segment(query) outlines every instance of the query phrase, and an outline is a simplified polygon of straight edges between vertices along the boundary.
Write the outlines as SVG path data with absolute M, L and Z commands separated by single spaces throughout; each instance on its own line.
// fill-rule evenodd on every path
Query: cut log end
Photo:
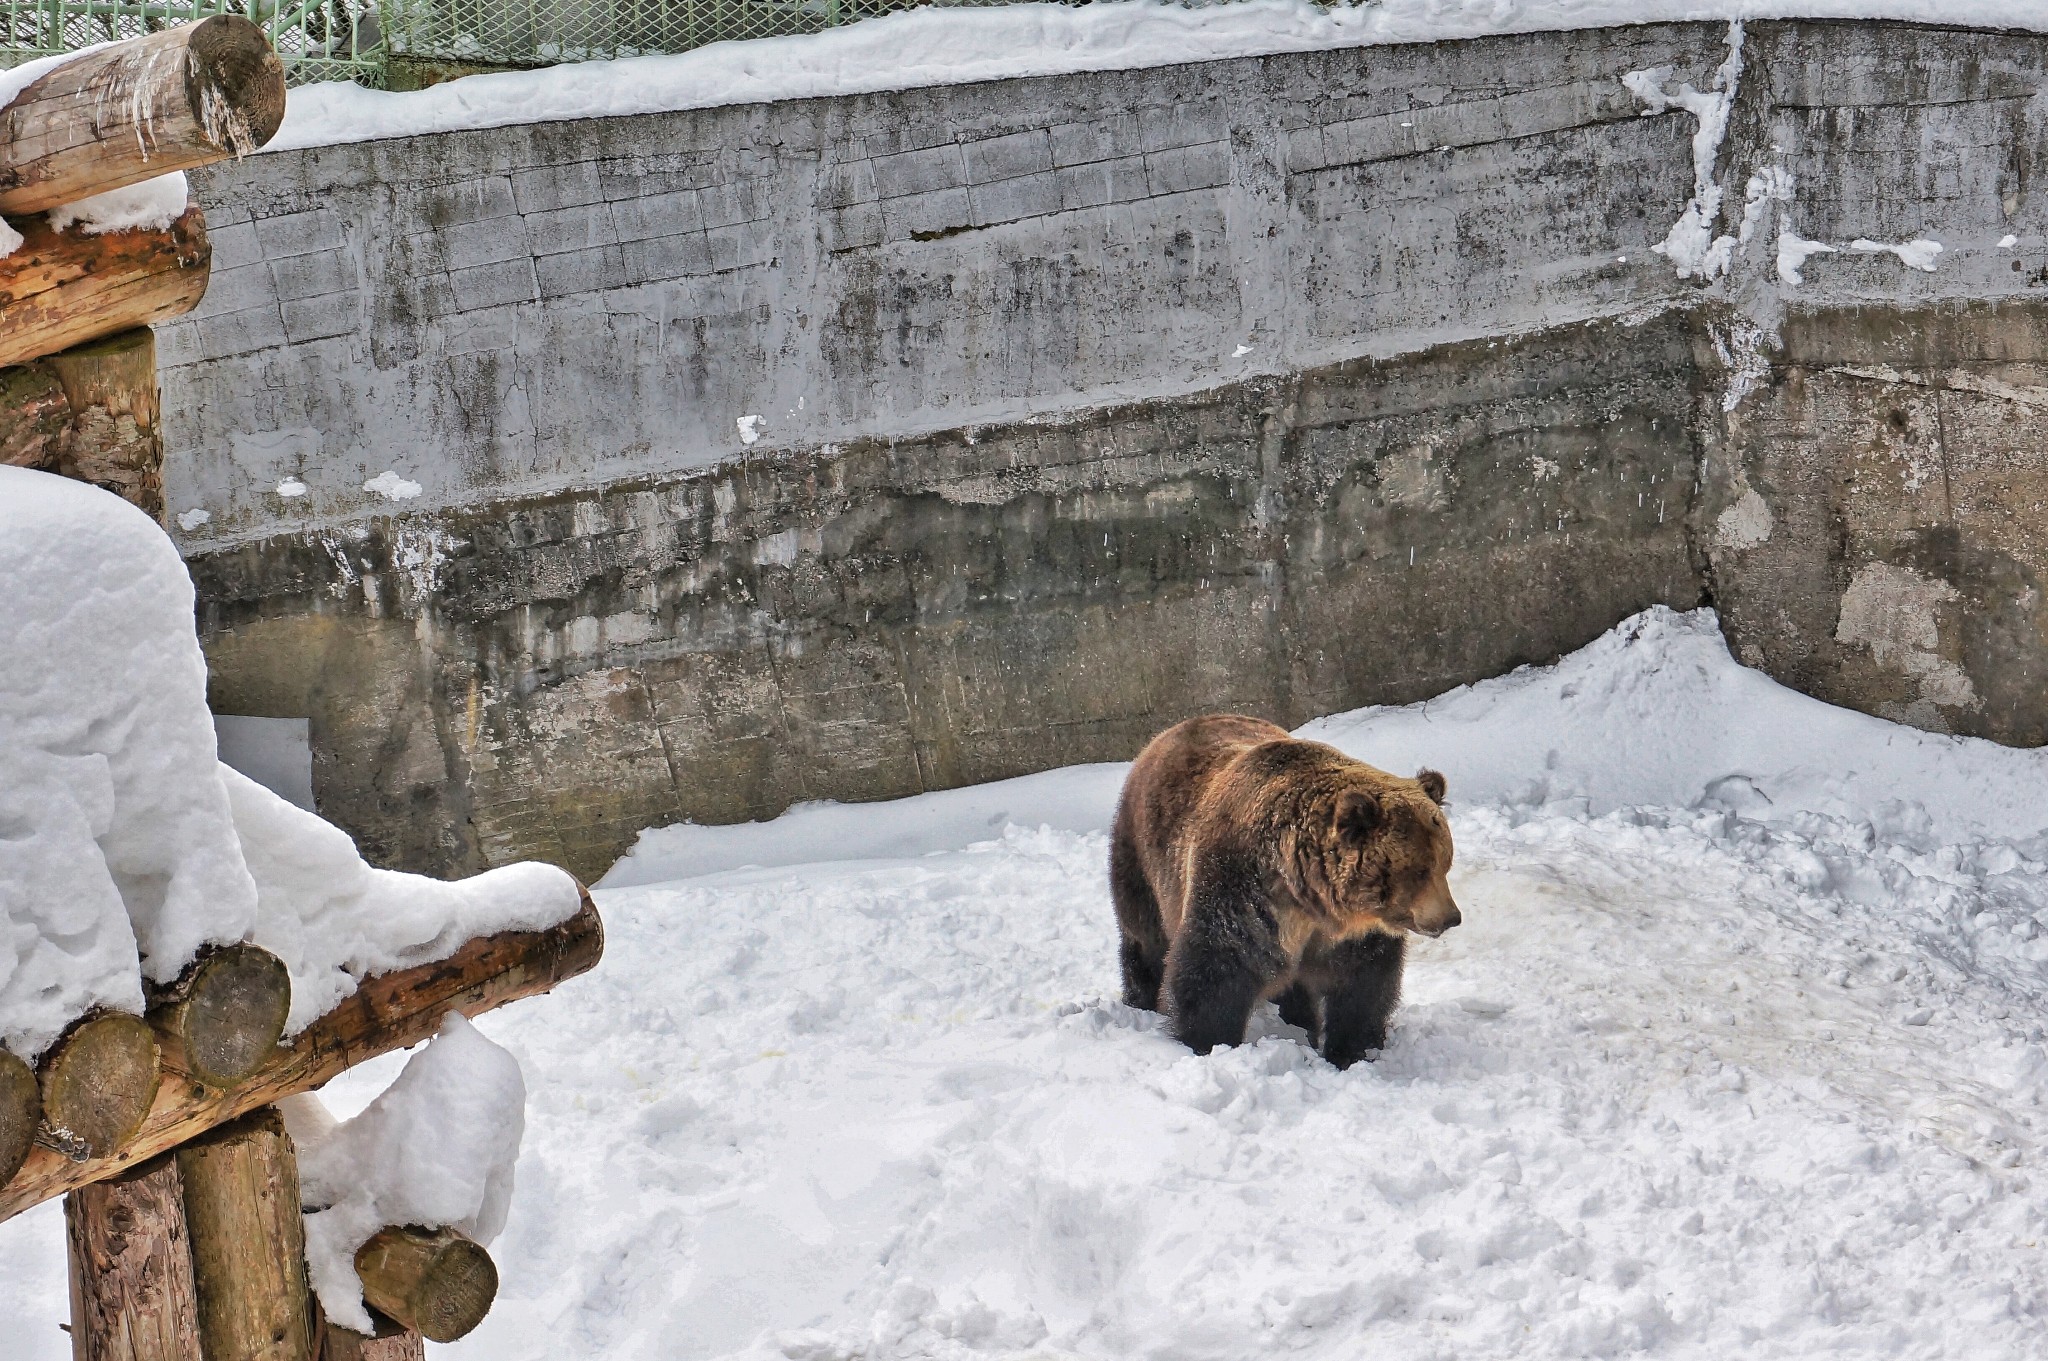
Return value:
M 409 1226 L 384 1228 L 356 1252 L 355 1263 L 367 1303 L 385 1315 L 435 1342 L 448 1344 L 468 1334 L 483 1320 L 494 1302 L 498 1286 L 497 1269 L 485 1250 L 459 1231 L 448 1228 L 430 1230 Z
M 150 1014 L 175 1049 L 177 1061 L 190 1076 L 211 1087 L 229 1087 L 249 1076 L 273 1053 L 282 1035 L 290 1007 L 290 980 L 285 964 L 267 950 L 245 943 L 218 949 L 198 961 Z
M 33 1071 L 22 1059 L 0 1048 L 0 1186 L 4 1186 L 22 1166 L 33 1144 L 41 1115 L 41 1097 Z
M 137 1131 L 155 1098 L 160 1078 L 159 1052 L 152 1028 L 140 1018 L 120 1013 L 104 1013 L 75 1026 L 42 1058 L 39 1069 L 43 1122 L 37 1138 L 76 1162 L 111 1156 Z
M 286 83 L 283 65 L 260 26 L 239 15 L 217 14 L 195 24 L 189 39 L 188 91 L 192 107 L 212 141 L 237 157 L 248 155 L 269 141 L 281 126 L 286 108 Z

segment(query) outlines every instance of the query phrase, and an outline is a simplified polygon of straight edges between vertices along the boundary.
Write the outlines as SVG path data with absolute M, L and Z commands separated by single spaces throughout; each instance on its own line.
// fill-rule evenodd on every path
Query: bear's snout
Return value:
M 1413 930 L 1432 939 L 1461 924 L 1462 915 L 1446 885 L 1438 885 L 1417 904 L 1413 913 Z

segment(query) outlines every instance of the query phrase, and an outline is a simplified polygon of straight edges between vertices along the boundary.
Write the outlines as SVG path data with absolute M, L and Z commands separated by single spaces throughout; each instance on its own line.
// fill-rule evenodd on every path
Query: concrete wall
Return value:
M 198 178 L 216 237 L 216 283 L 201 311 L 163 332 L 171 510 L 212 517 L 187 537 L 220 710 L 311 718 L 320 803 L 384 861 L 449 872 L 536 854 L 594 873 L 647 823 L 765 816 L 802 797 L 873 798 L 1130 753 L 1159 725 L 1203 708 L 1244 708 L 1289 722 L 1366 702 L 1406 700 L 1571 648 L 1645 604 L 1717 601 L 1741 656 L 1817 693 L 1933 726 L 2041 741 L 2035 537 L 2015 513 L 2047 459 L 2028 435 L 2048 253 L 2033 172 L 2042 40 L 1904 25 L 1752 25 L 1719 179 L 1728 189 L 1719 229 L 1736 235 L 1752 177 L 1778 171 L 1726 278 L 1702 285 L 1653 252 L 1694 191 L 1691 115 L 1645 114 L 1619 77 L 1658 66 L 1704 89 L 1728 53 L 1722 26 L 1680 25 L 1324 53 L 471 133 L 261 157 Z M 1880 252 L 1812 256 L 1799 289 L 1777 277 L 1777 234 L 1944 242 L 1931 275 Z M 391 504 L 361 486 L 388 468 L 423 489 Z

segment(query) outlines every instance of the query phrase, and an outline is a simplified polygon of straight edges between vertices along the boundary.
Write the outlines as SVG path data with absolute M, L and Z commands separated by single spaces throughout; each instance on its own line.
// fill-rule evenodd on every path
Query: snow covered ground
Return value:
M 285 122 L 266 151 L 514 124 L 623 115 L 1089 71 L 1137 69 L 1255 55 L 1670 21 L 1792 18 L 1887 19 L 2048 32 L 2048 8 L 2038 0 L 1376 0 L 1326 6 L 1303 0 L 1242 0 L 1193 6 L 1149 0 L 1104 0 L 1081 6 L 1033 3 L 961 8 L 926 6 L 809 35 L 719 43 L 683 54 L 567 64 L 541 70 L 476 76 L 409 93 L 374 92 L 344 81 L 315 84 L 293 91 Z
M 599 971 L 481 1023 L 522 1060 L 531 1098 L 495 1313 L 454 1352 L 479 1358 L 1218 1357 L 2034 1357 L 2048 1344 L 2048 1260 L 2035 1180 L 2048 1165 L 2043 1011 L 2048 953 L 2048 755 L 1930 736 L 1797 697 L 1729 660 L 1710 616 L 1653 611 L 1567 659 L 1414 706 L 1328 719 L 1309 733 L 1402 772 L 1426 760 L 1449 773 L 1464 927 L 1415 949 L 1388 1051 L 1338 1074 L 1268 1012 L 1246 1046 L 1198 1059 L 1118 1002 L 1103 834 L 1122 768 L 1090 767 L 888 805 L 800 810 L 772 825 L 653 832 L 600 891 L 611 945 Z M 60 1217 L 51 1205 L 0 1228 L 0 1321 L 21 1361 L 64 1357 Z M 329 1105 L 347 1115 L 397 1071 L 395 1056 L 329 1087 Z

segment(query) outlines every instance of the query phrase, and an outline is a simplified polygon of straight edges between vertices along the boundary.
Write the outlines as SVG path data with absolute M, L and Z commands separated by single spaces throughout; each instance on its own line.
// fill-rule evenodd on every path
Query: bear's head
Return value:
M 1370 919 L 1385 930 L 1436 937 L 1460 923 L 1461 916 L 1446 879 L 1453 860 L 1453 838 L 1441 808 L 1447 785 L 1441 773 L 1425 769 L 1410 781 L 1355 763 L 1345 773 L 1330 802 L 1330 826 L 1322 841 L 1324 879 L 1334 913 L 1355 924 Z

